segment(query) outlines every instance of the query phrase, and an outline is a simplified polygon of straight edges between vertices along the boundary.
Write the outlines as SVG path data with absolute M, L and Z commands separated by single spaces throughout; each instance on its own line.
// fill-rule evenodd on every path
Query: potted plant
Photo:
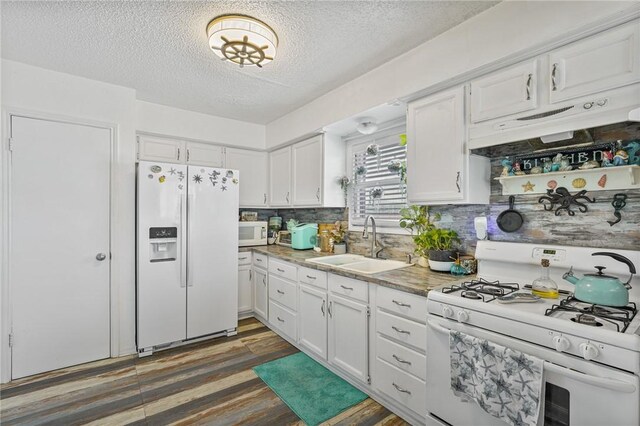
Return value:
M 428 206 L 419 206 L 413 205 L 401 210 L 400 227 L 411 232 L 415 245 L 415 252 L 419 257 L 417 263 L 421 266 L 429 266 L 431 269 L 441 271 L 449 271 L 455 257 L 456 253 L 453 249 L 453 244 L 459 242 L 457 233 L 453 230 L 436 228 L 432 221 Z M 441 217 L 437 213 L 434 218 L 437 220 Z
M 346 253 L 346 245 L 345 238 L 347 230 L 343 225 L 342 221 L 336 221 L 333 229 L 330 231 L 332 236 L 333 244 L 333 250 L 335 254 L 342 254 Z

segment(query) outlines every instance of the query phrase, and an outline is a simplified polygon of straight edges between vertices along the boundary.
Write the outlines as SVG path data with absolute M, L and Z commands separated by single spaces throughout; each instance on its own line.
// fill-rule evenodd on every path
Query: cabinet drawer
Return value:
M 413 347 L 425 352 L 426 350 L 426 325 L 421 324 L 378 310 L 376 312 L 376 327 L 378 332 L 395 340 Z
M 292 281 L 297 281 L 297 267 L 291 264 L 284 262 L 276 260 L 271 259 L 269 263 L 269 272 L 274 275 L 282 277 Z
M 269 304 L 269 322 L 293 341 L 297 341 L 297 337 L 296 314 L 290 311 L 277 303 L 270 301 Z
M 252 262 L 252 253 L 247 251 L 248 252 L 239 252 L 238 255 L 238 265 L 250 265 Z
M 423 297 L 382 286 L 378 286 L 377 291 L 376 300 L 377 306 L 393 313 L 407 317 L 422 323 L 426 323 L 427 309 L 427 299 Z
M 253 265 L 266 269 L 267 269 L 268 265 L 268 256 L 264 254 L 254 252 L 252 256 Z
M 423 380 L 426 380 L 426 359 L 425 355 L 419 353 L 402 345 L 391 341 L 380 335 L 376 336 L 376 351 L 377 357 L 400 369 L 409 373 Z
M 368 282 L 357 280 L 333 274 L 329 274 L 328 281 L 329 290 L 333 293 L 344 296 L 364 302 L 368 302 Z
M 327 290 L 327 273 L 322 271 L 317 270 L 303 267 L 298 267 L 298 282 L 304 283 L 323 289 Z
M 270 275 L 269 280 L 269 296 L 270 300 L 277 301 L 282 305 L 294 311 L 297 311 L 296 304 L 296 285 L 277 276 Z
M 408 408 L 421 416 L 426 416 L 426 386 L 425 382 L 389 364 L 382 360 L 376 359 L 376 378 L 377 388 L 386 395 L 397 401 Z

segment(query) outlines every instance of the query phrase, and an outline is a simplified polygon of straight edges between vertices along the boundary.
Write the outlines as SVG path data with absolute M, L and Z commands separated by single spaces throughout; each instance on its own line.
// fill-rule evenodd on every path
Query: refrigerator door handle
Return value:
M 187 194 L 187 230 L 186 234 L 187 238 L 187 269 L 186 267 L 187 278 L 186 283 L 187 287 L 193 287 L 193 283 L 191 279 L 190 279 L 193 271 L 192 270 L 190 259 L 192 258 L 191 251 L 191 246 L 190 242 L 191 240 L 190 236 L 191 222 L 191 213 L 194 201 L 194 194 Z
M 186 249 L 185 240 L 187 236 L 186 231 L 186 220 L 185 216 L 186 202 L 186 196 L 183 192 L 180 196 L 180 230 L 181 234 L 180 243 L 180 287 L 186 287 L 187 283 L 186 269 Z

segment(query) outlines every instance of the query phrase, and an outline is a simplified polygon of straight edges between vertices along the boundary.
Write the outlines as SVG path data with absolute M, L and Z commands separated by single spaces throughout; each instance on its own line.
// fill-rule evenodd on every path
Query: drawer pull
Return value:
M 408 390 L 401 387 L 394 383 L 391 384 L 396 388 L 396 390 L 402 393 L 406 393 L 410 395 L 411 395 L 411 391 Z
M 353 290 L 353 287 L 349 287 L 342 285 L 339 286 L 346 290 Z
M 392 300 L 393 303 L 401 307 L 407 307 L 411 308 L 411 306 L 412 305 L 408 304 L 394 300 Z
M 245 257 L 241 257 L 240 260 L 246 260 L 247 259 L 246 255 Z
M 278 291 L 276 292 L 283 295 L 286 293 L 284 292 L 279 289 L 275 290 Z
M 283 273 L 286 271 L 280 268 L 277 268 L 277 271 Z
M 313 276 L 307 275 L 305 276 L 309 279 L 313 279 L 314 280 L 318 278 Z
M 332 305 L 332 301 L 330 301 L 328 305 L 328 306 L 327 310 L 330 317 L 332 317 L 332 313 L 331 309 Z
M 286 322 L 278 316 L 277 315 L 277 320 L 281 322 Z
M 262 259 L 260 258 L 256 258 L 256 261 L 261 262 L 262 262 Z
M 410 365 L 412 365 L 413 364 L 409 361 L 405 361 L 407 360 L 402 359 L 396 355 L 394 354 L 392 354 L 392 357 L 397 361 L 400 363 Z
M 404 330 L 401 329 L 396 327 L 397 326 L 392 326 L 392 329 L 399 333 L 410 335 L 411 334 L 410 331 Z
M 323 317 L 325 316 L 325 308 L 326 300 L 324 300 L 322 301 L 321 310 Z

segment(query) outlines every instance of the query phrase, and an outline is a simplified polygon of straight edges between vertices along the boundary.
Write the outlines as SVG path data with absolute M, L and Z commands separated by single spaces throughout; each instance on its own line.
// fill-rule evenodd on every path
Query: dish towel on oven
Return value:
M 452 330 L 449 337 L 450 350 L 451 388 L 455 395 L 465 400 L 473 400 L 486 412 L 513 426 L 536 425 L 539 412 L 543 370 L 543 361 L 539 359 L 485 340 L 474 337 Z

